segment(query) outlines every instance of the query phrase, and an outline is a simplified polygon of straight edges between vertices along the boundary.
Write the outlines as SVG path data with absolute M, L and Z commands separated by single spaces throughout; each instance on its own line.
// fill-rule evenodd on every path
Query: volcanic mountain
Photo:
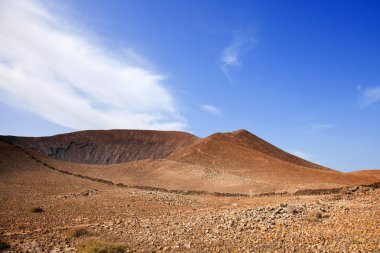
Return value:
M 83 131 L 46 137 L 16 137 L 12 136 L 2 137 L 7 140 L 22 147 L 27 147 L 36 150 L 54 158 L 70 162 L 94 164 L 107 164 L 124 163 L 138 160 L 149 159 L 163 158 L 175 150 L 181 147 L 188 146 L 198 139 L 196 136 L 184 132 L 133 130 L 110 130 L 106 131 L 100 130 L 94 131 Z
M 26 137 L 4 136 L 0 138 L 7 143 L 15 145 L 20 149 L 30 153 L 40 161 L 59 170 L 78 175 L 105 180 L 117 184 L 155 187 L 173 190 L 188 190 L 233 193 L 253 193 L 280 192 L 286 191 L 293 192 L 300 189 L 321 188 L 330 188 L 371 183 L 380 181 L 379 172 L 355 173 L 343 173 L 310 162 L 288 153 L 276 147 L 245 130 L 240 130 L 228 133 L 217 133 L 205 138 L 200 138 L 188 133 L 171 131 L 125 130 L 109 130 L 101 131 L 95 130 L 77 132 L 46 137 Z M 20 152 L 19 149 L 12 152 Z

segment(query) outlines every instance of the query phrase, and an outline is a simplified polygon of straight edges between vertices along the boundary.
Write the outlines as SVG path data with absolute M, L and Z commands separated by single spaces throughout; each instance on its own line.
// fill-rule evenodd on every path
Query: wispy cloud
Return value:
M 230 44 L 222 51 L 220 62 L 220 68 L 227 78 L 231 85 L 233 81 L 232 78 L 232 70 L 242 65 L 241 58 L 242 56 L 250 51 L 252 47 L 255 42 L 253 32 L 249 31 L 244 33 L 236 32 L 234 38 Z
M 380 102 L 380 87 L 374 87 L 370 88 L 366 88 L 362 90 L 359 100 L 359 104 L 362 108 L 370 106 L 376 103 Z
M 146 63 L 145 58 L 140 56 L 130 49 L 125 51 L 124 57 L 120 57 L 103 46 L 94 42 L 93 37 L 82 31 L 72 24 L 65 21 L 72 17 L 62 17 L 54 13 L 39 1 L 24 1 L 2 0 L 0 4 L 0 100 L 13 106 L 28 111 L 60 125 L 76 129 L 138 128 L 143 129 L 186 129 L 186 121 L 178 112 L 174 103 L 175 99 L 163 83 L 165 76 L 139 64 Z
M 322 130 L 324 130 L 331 129 L 335 127 L 335 125 L 330 123 L 327 123 L 323 124 L 311 124 L 307 126 L 307 130 L 312 133 L 318 132 Z
M 289 152 L 294 155 L 304 159 L 307 160 L 313 159 L 312 158 L 313 156 L 303 151 L 299 150 L 296 150 Z
M 218 108 L 212 105 L 204 104 L 205 105 L 201 105 L 201 109 L 206 112 L 214 114 L 221 114 L 221 110 Z

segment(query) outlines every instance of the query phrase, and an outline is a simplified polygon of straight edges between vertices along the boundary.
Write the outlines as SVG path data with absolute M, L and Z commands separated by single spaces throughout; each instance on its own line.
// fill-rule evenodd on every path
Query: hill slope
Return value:
M 177 151 L 170 155 L 170 159 L 178 160 L 184 162 L 207 165 L 208 166 L 218 165 L 218 167 L 231 167 L 240 168 L 244 167 L 257 168 L 263 165 L 268 165 L 268 163 L 282 161 L 294 165 L 315 169 L 328 169 L 324 167 L 310 162 L 286 152 L 276 147 L 253 134 L 245 130 L 239 130 L 229 133 L 216 133 L 204 139 L 200 139 L 192 144 Z
M 376 172 L 360 173 L 344 173 L 332 170 L 307 161 L 285 152 L 245 130 L 241 130 L 229 133 L 218 133 L 205 138 L 199 138 L 193 135 L 181 132 L 146 131 L 134 130 L 112 130 L 108 131 L 84 131 L 48 137 L 31 138 L 27 137 L 1 137 L 21 147 L 48 164 L 57 168 L 71 173 L 110 181 L 123 184 L 156 187 L 174 190 L 192 190 L 231 193 L 255 193 L 289 191 L 293 192 L 299 189 L 320 188 L 330 188 L 371 183 L 379 181 Z
M 123 163 L 151 158 L 163 158 L 179 147 L 186 146 L 199 139 L 195 136 L 187 133 L 171 131 L 170 132 L 160 131 L 138 130 L 95 130 L 93 131 L 83 131 L 46 137 L 26 137 L 4 136 L 2 138 L 17 145 L 33 149 L 58 159 L 72 162 L 94 164 L 106 164 Z

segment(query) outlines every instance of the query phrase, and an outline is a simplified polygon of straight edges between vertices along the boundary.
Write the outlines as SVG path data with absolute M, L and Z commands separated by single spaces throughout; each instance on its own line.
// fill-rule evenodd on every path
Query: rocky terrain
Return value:
M 153 149 L 148 159 L 141 160 L 139 154 L 130 162 L 110 165 L 73 163 L 56 158 L 52 155 L 15 141 L 15 137 L 0 141 L 0 252 L 98 252 L 94 248 L 108 248 L 110 252 L 380 252 L 380 184 L 376 183 L 380 171 L 367 171 L 351 173 L 342 173 L 296 158 L 257 140 L 240 136 L 248 134 L 240 131 L 201 139 L 196 139 L 185 144 L 157 144 L 157 149 L 177 146 L 158 159 L 152 159 L 152 154 L 164 154 Z

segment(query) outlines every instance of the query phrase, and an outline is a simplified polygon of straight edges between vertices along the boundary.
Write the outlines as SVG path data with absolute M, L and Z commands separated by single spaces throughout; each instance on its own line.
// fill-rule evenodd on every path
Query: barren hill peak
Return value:
M 208 142 L 213 142 L 217 145 L 230 145 L 232 144 L 241 146 L 266 155 L 267 156 L 286 162 L 297 165 L 315 169 L 328 169 L 324 167 L 313 163 L 291 154 L 273 145 L 250 132 L 244 129 L 240 129 L 232 132 L 218 133 L 211 135 L 205 139 Z M 193 145 L 200 145 L 200 142 L 198 142 Z
M 238 129 L 240 130 L 236 130 L 230 133 L 237 135 L 244 134 L 252 134 L 252 133 L 245 129 Z

